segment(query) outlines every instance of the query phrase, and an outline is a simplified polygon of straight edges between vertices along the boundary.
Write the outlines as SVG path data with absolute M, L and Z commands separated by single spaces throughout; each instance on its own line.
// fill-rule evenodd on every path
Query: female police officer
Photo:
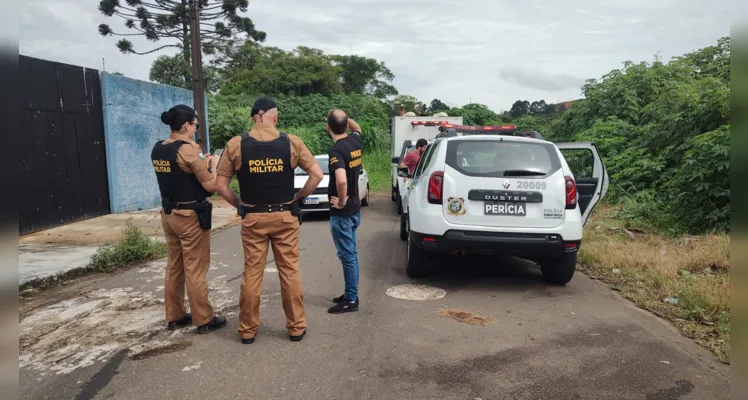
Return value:
M 226 325 L 225 317 L 214 315 L 213 308 L 208 299 L 208 287 L 206 276 L 210 262 L 210 223 L 212 206 L 207 198 L 215 189 L 215 172 L 210 172 L 208 166 L 212 156 L 203 156 L 200 147 L 193 141 L 198 125 L 197 115 L 193 109 L 185 105 L 178 105 L 161 114 L 161 121 L 171 127 L 170 138 L 155 143 L 151 156 L 162 199 L 161 220 L 168 248 L 164 290 L 167 328 L 171 330 L 191 324 L 195 325 L 199 334 L 207 333 Z M 186 313 L 184 302 L 185 285 L 189 300 L 191 313 Z

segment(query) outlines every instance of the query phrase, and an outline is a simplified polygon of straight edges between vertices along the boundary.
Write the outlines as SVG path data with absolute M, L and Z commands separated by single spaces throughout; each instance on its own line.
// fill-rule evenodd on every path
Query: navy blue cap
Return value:
M 262 111 L 263 113 L 274 108 L 278 108 L 276 102 L 272 99 L 268 97 L 263 97 L 256 100 L 252 108 L 250 114 L 250 118 Z

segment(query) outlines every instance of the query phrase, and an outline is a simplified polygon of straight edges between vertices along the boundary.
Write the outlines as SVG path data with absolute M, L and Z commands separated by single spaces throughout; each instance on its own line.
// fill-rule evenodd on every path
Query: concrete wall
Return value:
M 170 128 L 160 121 L 160 114 L 177 104 L 193 105 L 193 96 L 190 90 L 147 82 L 102 72 L 101 79 L 103 114 L 111 209 L 111 213 L 118 213 L 152 208 L 160 206 L 160 196 L 156 178 L 150 158 L 150 153 L 156 141 L 169 137 Z M 200 119 L 208 130 L 207 114 Z M 207 148 L 210 144 L 208 139 Z

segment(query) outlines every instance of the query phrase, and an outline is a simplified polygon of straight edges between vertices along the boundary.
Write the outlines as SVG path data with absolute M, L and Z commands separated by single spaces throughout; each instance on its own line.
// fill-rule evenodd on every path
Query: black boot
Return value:
M 190 313 L 186 313 L 183 317 L 179 319 L 174 321 L 168 322 L 167 327 L 168 330 L 173 330 L 190 325 L 192 322 L 192 318 Z
M 226 325 L 227 321 L 225 317 L 221 316 L 215 316 L 211 321 L 204 325 L 197 327 L 197 334 L 205 334 L 218 329 Z

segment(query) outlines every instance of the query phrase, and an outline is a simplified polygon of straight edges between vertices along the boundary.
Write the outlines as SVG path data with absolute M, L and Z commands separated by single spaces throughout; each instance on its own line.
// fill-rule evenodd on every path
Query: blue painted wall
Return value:
M 159 207 L 161 203 L 157 182 L 150 158 L 150 153 L 156 141 L 168 138 L 171 129 L 160 121 L 160 114 L 177 104 L 193 105 L 193 96 L 190 90 L 138 80 L 102 72 L 101 79 L 103 114 L 111 209 L 111 213 L 118 213 Z M 205 124 L 208 130 L 207 114 L 201 118 L 201 124 Z M 210 149 L 209 139 L 206 147 Z

